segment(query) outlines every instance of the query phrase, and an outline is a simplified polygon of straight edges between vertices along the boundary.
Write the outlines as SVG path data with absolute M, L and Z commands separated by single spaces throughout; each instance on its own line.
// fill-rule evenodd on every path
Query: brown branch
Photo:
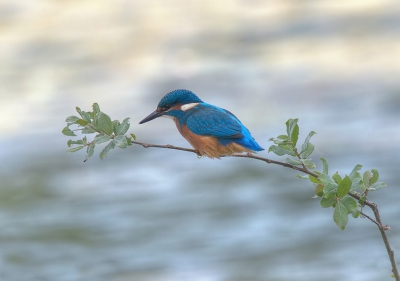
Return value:
M 235 154 L 231 156 L 220 156 L 223 157 L 228 157 L 249 158 L 259 160 L 265 162 L 269 164 L 274 164 L 282 166 L 289 168 L 308 174 L 317 178 L 318 178 L 318 175 L 306 169 L 305 167 L 301 168 L 287 163 L 274 160 L 247 153 L 248 154 Z M 151 148 L 149 147 L 158 148 L 164 148 L 177 150 L 195 153 L 199 156 L 201 156 L 200 155 L 197 150 L 179 147 L 167 144 L 168 145 L 159 145 L 144 143 L 142 142 L 132 141 L 133 144 L 141 145 L 145 148 Z
M 391 248 L 385 231 L 390 230 L 390 226 L 382 224 L 380 216 L 377 205 L 371 201 L 365 200 L 364 204 L 372 209 L 375 217 L 375 220 L 370 217 L 361 211 L 360 214 L 371 221 L 378 226 L 380 232 L 389 256 L 390 261 L 392 266 L 392 271 L 394 275 L 396 281 L 400 281 L 400 278 L 396 263 L 394 256 L 394 252 Z M 318 179 L 318 175 L 310 171 L 303 165 L 302 168 L 295 166 L 291 165 L 287 163 L 274 160 L 247 153 L 248 154 L 235 154 L 230 157 L 249 158 L 259 160 L 265 162 L 269 164 L 274 164 L 293 169 L 304 173 L 312 176 Z M 191 152 L 201 156 L 197 150 L 179 147 L 171 145 L 159 145 L 144 143 L 142 142 L 132 141 L 132 144 L 142 145 L 145 148 L 155 147 L 153 148 L 162 148 L 178 150 L 182 151 Z M 349 192 L 348 194 L 355 199 L 360 200 L 361 198 L 358 194 Z
M 199 155 L 197 151 L 193 149 L 184 148 L 171 145 L 167 144 L 168 145 L 161 145 L 151 144 L 135 141 L 131 141 L 133 145 L 134 144 L 135 144 L 143 146 L 145 148 L 151 148 L 149 147 L 158 148 L 162 148 L 178 150 L 182 151 L 191 152 L 196 154 Z
M 317 178 L 318 178 L 318 175 L 310 171 L 304 167 L 301 168 L 287 163 L 270 159 L 248 153 L 246 154 L 237 154 L 230 156 L 232 157 L 245 158 L 249 158 L 259 160 L 265 162 L 269 164 L 274 164 L 289 168 L 308 174 Z
M 383 226 L 377 222 L 377 221 L 370 217 L 368 215 L 361 211 L 359 211 L 362 217 L 364 217 L 368 219 L 378 226 L 380 228 Z
M 378 208 L 376 204 L 370 201 L 366 200 L 364 204 L 371 208 L 374 214 L 376 221 L 375 221 L 369 217 L 362 213 L 362 215 L 374 222 L 377 225 L 384 243 L 392 266 L 392 271 L 394 275 L 396 281 L 400 281 L 400 278 L 395 259 L 394 255 L 394 251 L 391 248 L 385 231 L 390 230 L 390 226 L 388 225 L 383 226 L 380 216 Z M 350 196 L 358 200 L 362 199 L 360 198 L 362 197 L 357 194 L 353 193 L 349 193 Z

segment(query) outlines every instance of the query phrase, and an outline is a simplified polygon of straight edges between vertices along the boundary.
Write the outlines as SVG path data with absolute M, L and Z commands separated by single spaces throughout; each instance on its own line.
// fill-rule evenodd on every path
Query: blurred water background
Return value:
M 68 137 L 61 134 L 67 116 L 75 114 L 75 105 L 89 111 L 93 102 L 98 102 L 103 110 L 116 120 L 131 117 L 131 130 L 140 141 L 189 147 L 170 120 L 160 118 L 139 127 L 138 122 L 154 110 L 160 98 L 172 89 L 185 88 L 194 91 L 205 101 L 230 110 L 241 119 L 264 149 L 270 145 L 268 139 L 284 132 L 287 118 L 299 118 L 301 140 L 312 130 L 318 133 L 312 140 L 318 150 L 311 156 L 316 162 L 321 155 L 329 160 L 331 172 L 349 173 L 356 163 L 363 164 L 365 169 L 377 168 L 388 186 L 369 198 L 379 205 L 384 223 L 390 224 L 389 239 L 400 262 L 399 150 L 400 146 L 400 6 L 397 1 L 242 0 L 198 1 L 171 0 L 163 1 L 135 0 L 98 1 L 2 0 L 0 4 L 0 227 L 0 280 L 73 281 L 77 280 L 154 281 L 187 280 L 198 281 L 285 280 L 390 280 L 390 264 L 376 225 L 365 219 L 350 220 L 345 231 L 339 230 L 332 220 L 332 209 L 321 209 L 309 184 L 295 178 L 295 171 L 246 159 L 211 160 L 183 152 L 135 147 L 112 151 L 106 160 L 100 161 L 97 154 L 84 164 L 84 152 L 66 154 Z M 259 156 L 279 159 L 263 150 Z

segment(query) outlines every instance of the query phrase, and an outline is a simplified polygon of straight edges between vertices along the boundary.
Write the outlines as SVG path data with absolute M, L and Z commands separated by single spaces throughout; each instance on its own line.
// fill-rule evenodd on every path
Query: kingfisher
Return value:
M 159 117 L 165 117 L 173 119 L 179 132 L 191 145 L 196 150 L 198 155 L 218 159 L 222 156 L 231 156 L 237 153 L 253 153 L 264 150 L 255 140 L 251 135 L 249 131 L 236 116 L 227 110 L 221 108 L 204 102 L 190 90 L 179 89 L 170 92 L 163 97 L 158 104 L 157 109 L 141 121 L 139 124 L 145 123 Z

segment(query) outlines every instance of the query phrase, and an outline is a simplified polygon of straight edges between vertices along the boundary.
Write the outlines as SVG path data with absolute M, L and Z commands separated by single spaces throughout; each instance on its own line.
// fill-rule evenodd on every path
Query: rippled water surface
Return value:
M 317 150 L 311 157 L 318 163 L 321 155 L 329 160 L 331 172 L 349 173 L 356 164 L 363 164 L 365 169 L 377 168 L 388 186 L 369 197 L 379 205 L 383 222 L 392 225 L 388 234 L 396 256 L 400 257 L 398 186 L 400 181 L 399 169 L 400 117 L 400 40 L 400 9 L 396 1 L 338 1 L 211 1 L 187 1 L 173 0 L 161 3 L 146 1 L 26 1 L 0 2 L 0 130 L 0 156 L 2 160 L 0 171 L 0 280 L 74 280 L 156 281 L 183 280 L 206 281 L 279 280 L 390 280 L 390 264 L 377 228 L 366 219 L 351 219 L 345 231 L 338 230 L 332 219 L 332 209 L 321 209 L 317 200 L 312 200 L 313 188 L 305 181 L 296 179 L 296 171 L 248 159 L 230 158 L 212 160 L 178 151 L 137 147 L 114 151 L 103 161 L 98 158 L 98 151 L 87 163 L 83 163 L 84 153 L 65 154 L 68 137 L 60 135 L 66 117 L 74 114 L 75 105 L 87 111 L 93 102 L 98 102 L 103 110 L 117 120 L 131 116 L 131 130 L 140 141 L 189 147 L 170 120 L 163 119 L 140 125 L 136 124 L 153 110 L 161 96 L 176 88 L 190 88 L 205 101 L 228 109 L 240 118 L 263 148 L 270 146 L 268 139 L 285 132 L 284 124 L 288 118 L 299 118 L 302 139 L 312 130 L 319 133 L 312 138 Z M 279 159 L 263 150 L 259 155 Z

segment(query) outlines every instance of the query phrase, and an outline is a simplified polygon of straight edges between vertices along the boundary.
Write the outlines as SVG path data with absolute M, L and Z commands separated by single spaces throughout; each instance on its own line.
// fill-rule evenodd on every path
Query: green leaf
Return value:
M 291 137 L 291 142 L 292 140 L 293 147 L 295 147 L 297 143 L 299 134 L 299 126 L 296 124 L 294 127 Z
M 301 153 L 299 154 L 301 154 L 305 151 L 306 151 L 307 148 L 311 137 L 316 134 L 314 131 L 311 131 L 307 137 L 306 138 L 301 148 Z M 305 158 L 309 157 L 307 156 L 308 157 L 303 157 Z
M 77 113 L 81 115 L 81 117 L 83 117 L 82 114 L 82 112 L 80 108 L 76 106 L 76 109 Z
M 370 183 L 371 176 L 372 176 L 370 171 L 365 171 L 365 173 L 363 175 L 363 185 L 364 183 L 363 189 L 364 191 L 368 189 L 369 188 L 371 184 Z
M 379 174 L 378 170 L 374 169 L 372 169 L 371 172 L 372 172 L 372 176 L 370 180 L 370 182 L 372 185 L 376 183 L 377 182 L 379 178 Z
M 371 191 L 375 191 L 381 189 L 381 188 L 386 186 L 386 183 L 382 182 L 378 182 L 376 183 L 375 183 L 367 189 L 369 189 Z
M 274 143 L 278 145 L 283 144 L 287 144 L 288 142 L 287 140 L 283 140 L 275 138 L 270 138 L 269 141 L 273 141 Z
M 356 210 L 351 213 L 353 217 L 354 218 L 358 218 L 360 215 L 360 211 L 358 210 Z
M 348 222 L 348 211 L 346 207 L 341 201 L 337 201 L 334 212 L 333 217 L 334 220 L 338 227 L 342 230 L 344 230 Z
M 303 179 L 308 180 L 309 179 L 309 175 L 305 174 L 307 175 L 301 175 L 297 174 L 296 177 L 300 179 Z
M 94 116 L 98 114 L 99 112 L 100 114 L 100 108 L 98 104 L 97 103 L 93 103 L 92 108 L 93 108 L 93 112 Z
M 353 169 L 353 170 L 349 176 L 352 182 L 351 192 L 352 191 L 357 191 L 355 190 L 359 189 L 363 190 L 363 184 L 361 176 L 358 170 Z M 359 167 L 362 165 L 358 165 Z
M 297 124 L 298 120 L 297 118 L 295 119 L 290 119 L 286 122 L 287 132 L 288 136 L 292 143 L 292 146 L 295 147 L 297 143 L 299 132 L 299 127 Z
M 94 143 L 97 144 L 103 143 L 109 141 L 110 139 L 111 138 L 107 135 L 99 135 L 94 138 Z
M 352 186 L 350 190 L 353 191 L 355 191 L 359 189 L 365 191 L 364 188 L 363 182 L 360 174 L 358 171 L 362 169 L 362 165 L 358 164 L 353 168 L 349 176 L 352 182 Z
M 332 179 L 334 180 L 336 184 L 339 184 L 342 180 L 341 176 L 336 172 L 336 173 L 332 175 Z
M 67 125 L 64 129 L 63 127 L 62 133 L 67 136 L 76 136 L 76 135 L 72 130 L 71 131 Z
M 307 143 L 307 145 L 305 149 L 300 154 L 301 158 L 304 159 L 308 158 L 312 153 L 313 152 L 315 147 L 314 146 L 312 143 Z
M 102 151 L 100 154 L 100 158 L 103 159 L 107 156 L 110 150 L 115 148 L 115 144 L 114 141 L 111 141 Z
M 342 202 L 348 211 L 348 213 L 351 213 L 357 210 L 357 201 L 353 198 L 349 196 L 345 196 L 339 201 Z
M 74 147 L 69 149 L 69 150 L 66 151 L 68 152 L 75 152 L 85 147 L 86 146 L 77 146 L 79 147 Z
M 331 177 L 329 175 L 322 173 L 320 175 L 319 173 L 319 178 L 320 180 L 324 185 L 329 184 L 329 183 L 334 185 L 337 186 L 333 179 L 331 179 Z
M 328 164 L 327 160 L 323 157 L 320 157 L 321 163 L 322 161 L 323 169 L 323 173 L 328 175 Z
M 97 130 L 107 135 L 111 135 L 113 132 L 113 125 L 111 120 L 109 116 L 106 114 L 102 112 L 99 112 L 99 113 L 95 115 L 95 126 Z
M 78 120 L 79 120 L 79 117 L 75 116 L 70 116 L 68 117 L 67 117 L 65 121 L 67 122 L 74 123 Z
M 113 126 L 113 131 L 116 136 L 117 134 L 117 133 L 121 124 L 118 120 L 114 120 L 113 122 L 112 120 Z
M 116 133 L 116 135 L 124 135 L 126 133 L 130 126 L 129 121 L 130 118 L 128 117 L 129 118 L 125 118 L 119 127 Z
M 314 190 L 316 195 L 319 197 L 322 197 L 324 193 L 323 194 L 324 186 L 325 185 L 319 184 L 317 185 L 316 185 Z
M 81 113 L 83 119 L 85 120 L 89 123 L 91 123 L 92 118 L 90 116 L 87 112 L 83 111 Z
M 88 126 L 87 126 L 80 132 L 83 134 L 89 134 L 96 133 L 96 131 L 92 128 Z
M 300 160 L 291 158 L 286 158 L 285 161 L 287 163 L 294 166 L 301 165 L 302 165 L 302 162 Z
M 115 145 L 121 148 L 126 148 L 128 145 L 127 141 L 125 136 L 121 135 L 119 135 L 115 137 L 113 142 L 115 142 Z
M 284 150 L 289 151 L 294 155 L 292 156 L 296 156 L 296 154 L 295 154 L 292 146 L 286 143 L 280 143 L 282 144 L 278 144 L 278 147 L 282 148 Z
M 362 180 L 357 181 L 359 182 L 353 182 L 352 186 L 350 190 L 350 191 L 354 191 L 359 190 L 357 189 L 363 190 L 363 184 Z
M 337 201 L 333 198 L 322 198 L 320 202 L 320 206 L 323 208 L 328 208 L 333 206 L 333 204 Z
M 67 143 L 68 147 L 69 147 L 73 144 L 78 144 L 83 145 L 83 143 L 84 145 L 83 140 L 76 140 L 78 141 L 69 140 Z
M 273 141 L 275 144 L 280 145 L 289 145 L 290 139 L 289 141 L 288 136 L 284 135 L 280 135 L 276 138 L 270 138 L 269 141 Z M 292 147 L 290 145 L 290 147 L 292 151 Z
M 365 205 L 365 201 L 367 200 L 366 196 L 362 196 L 358 201 L 363 208 Z
M 84 161 L 85 162 L 92 156 L 94 152 L 95 144 L 93 141 L 88 147 L 87 152 L 87 154 Z
M 362 169 L 362 165 L 358 164 L 353 168 L 353 169 L 350 174 L 349 177 L 352 178 L 352 176 L 360 170 Z
M 350 178 L 346 175 L 340 183 L 339 183 L 337 191 L 337 195 L 339 198 L 343 198 L 350 190 L 352 183 Z
M 320 179 L 310 175 L 308 177 L 311 182 L 313 183 L 317 183 L 317 184 L 321 183 L 321 180 Z
M 125 135 L 127 141 L 127 145 L 130 146 L 132 145 L 132 141 L 130 137 L 126 137 Z
M 323 197 L 328 199 L 331 198 L 335 198 L 336 196 L 337 188 L 338 188 L 335 184 L 329 183 L 327 184 L 326 184 L 323 190 L 324 194 Z
M 306 168 L 310 169 L 314 169 L 316 167 L 314 163 L 309 159 L 303 159 L 299 160 L 306 166 Z
M 75 123 L 81 126 L 87 126 L 85 125 L 89 124 L 89 122 L 83 119 L 79 119 L 75 121 Z
M 295 156 L 294 152 L 293 151 L 289 151 L 281 148 L 275 145 L 271 145 L 268 151 L 269 152 L 271 151 L 275 153 L 276 155 L 281 156 L 288 154 L 287 155 Z
M 136 140 L 136 136 L 132 133 L 130 135 L 132 136 L 130 137 L 134 139 L 132 140 Z

